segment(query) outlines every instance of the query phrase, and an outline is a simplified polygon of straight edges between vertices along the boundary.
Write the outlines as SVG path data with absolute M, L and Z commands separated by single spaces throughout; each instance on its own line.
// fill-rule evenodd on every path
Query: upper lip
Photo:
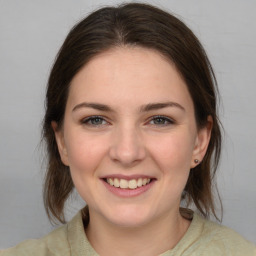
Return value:
M 143 178 L 155 179 L 155 177 L 147 175 L 143 175 L 137 174 L 131 175 L 115 174 L 109 174 L 111 175 L 107 175 L 100 178 L 105 179 L 111 178 L 113 179 L 115 178 L 129 180 Z

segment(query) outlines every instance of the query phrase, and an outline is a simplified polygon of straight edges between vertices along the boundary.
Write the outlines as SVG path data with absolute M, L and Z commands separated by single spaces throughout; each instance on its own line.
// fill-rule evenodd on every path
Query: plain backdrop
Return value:
M 43 162 L 44 158 L 43 150 L 40 144 L 41 126 L 44 110 L 44 96 L 48 75 L 55 56 L 58 50 L 71 27 L 80 19 L 96 8 L 109 4 L 121 3 L 121 1 L 79 0 L 21 0 L 0 0 L 0 248 L 10 247 L 28 238 L 39 238 L 53 229 L 48 220 L 44 211 L 42 197 L 42 185 L 45 171 Z M 158 6 L 176 14 L 191 28 L 199 38 L 204 46 L 214 67 L 218 81 L 221 95 L 220 118 L 225 129 L 224 148 L 218 174 L 218 184 L 224 207 L 223 224 L 232 228 L 256 244 L 256 188 L 255 184 L 256 176 L 256 113 L 256 25 L 255 20 L 256 0 L 178 0 L 156 1 L 144 1 Z M 68 219 L 72 217 L 83 204 L 77 195 L 66 210 Z

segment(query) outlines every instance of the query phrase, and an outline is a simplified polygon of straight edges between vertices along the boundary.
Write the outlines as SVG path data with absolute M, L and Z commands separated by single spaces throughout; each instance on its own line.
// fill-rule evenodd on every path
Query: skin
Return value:
M 89 206 L 90 222 L 86 232 L 89 240 L 96 251 L 101 255 L 156 255 L 174 247 L 183 236 L 191 223 L 182 217 L 179 212 L 181 194 L 186 184 L 191 167 L 195 167 L 195 159 L 202 160 L 207 149 L 211 132 L 211 117 L 206 126 L 198 131 L 196 123 L 193 102 L 185 83 L 173 64 L 155 51 L 148 49 L 136 47 L 119 47 L 107 51 L 95 57 L 80 70 L 72 80 L 65 113 L 63 126 L 59 130 L 56 123 L 52 123 L 55 133 L 61 158 L 64 164 L 70 167 L 72 177 L 75 186 L 80 195 Z M 123 198 L 111 192 L 104 183 L 102 178 L 109 176 L 123 175 L 128 178 L 133 175 L 154 177 L 154 183 L 147 191 L 137 196 Z M 105 104 L 104 108 L 93 105 L 87 103 Z M 169 105 L 153 105 L 157 103 L 168 103 Z M 145 108 L 149 104 L 156 107 Z

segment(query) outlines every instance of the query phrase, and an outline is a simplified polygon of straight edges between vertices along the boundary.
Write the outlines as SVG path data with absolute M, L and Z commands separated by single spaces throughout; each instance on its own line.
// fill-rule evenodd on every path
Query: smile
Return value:
M 128 180 L 124 179 L 112 178 L 108 178 L 107 177 L 106 182 L 112 186 L 117 187 L 115 188 L 128 189 L 135 189 L 146 185 L 150 183 L 151 179 L 149 178 L 141 178 Z
M 153 177 L 149 177 L 134 175 L 135 176 L 126 177 L 122 175 L 119 175 L 115 176 L 101 178 L 102 181 L 108 191 L 117 196 L 123 198 L 128 198 L 137 196 L 141 195 L 145 193 L 152 188 L 157 180 L 157 179 Z

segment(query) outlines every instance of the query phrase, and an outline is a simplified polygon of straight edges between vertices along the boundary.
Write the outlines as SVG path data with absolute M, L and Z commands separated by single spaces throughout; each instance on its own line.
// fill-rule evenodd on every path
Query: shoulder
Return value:
M 23 242 L 12 248 L 6 250 L 0 251 L 0 256 L 17 256 L 15 255 L 24 256 L 59 256 L 82 255 L 97 255 L 93 249 L 90 245 L 85 234 L 84 229 L 83 219 L 84 215 L 82 211 L 79 211 L 73 218 L 71 221 L 53 231 L 49 234 L 42 238 L 37 240 L 28 240 Z
M 200 245 L 201 249 L 203 249 L 205 255 L 227 255 L 238 256 L 242 255 L 247 256 L 256 256 L 256 246 L 250 242 L 245 239 L 235 231 L 227 227 L 218 224 L 211 221 L 206 220 L 196 214 L 195 216 L 197 224 L 201 229 L 201 234 L 196 243 L 194 243 Z
M 0 256 L 12 256 L 16 255 L 23 256 L 30 256 L 34 255 L 41 256 L 61 255 L 66 256 L 70 255 L 70 249 L 67 238 L 67 225 L 61 226 L 63 227 L 58 228 L 40 239 L 33 239 L 25 241 L 21 243 L 14 247 L 4 250 L 0 251 Z

